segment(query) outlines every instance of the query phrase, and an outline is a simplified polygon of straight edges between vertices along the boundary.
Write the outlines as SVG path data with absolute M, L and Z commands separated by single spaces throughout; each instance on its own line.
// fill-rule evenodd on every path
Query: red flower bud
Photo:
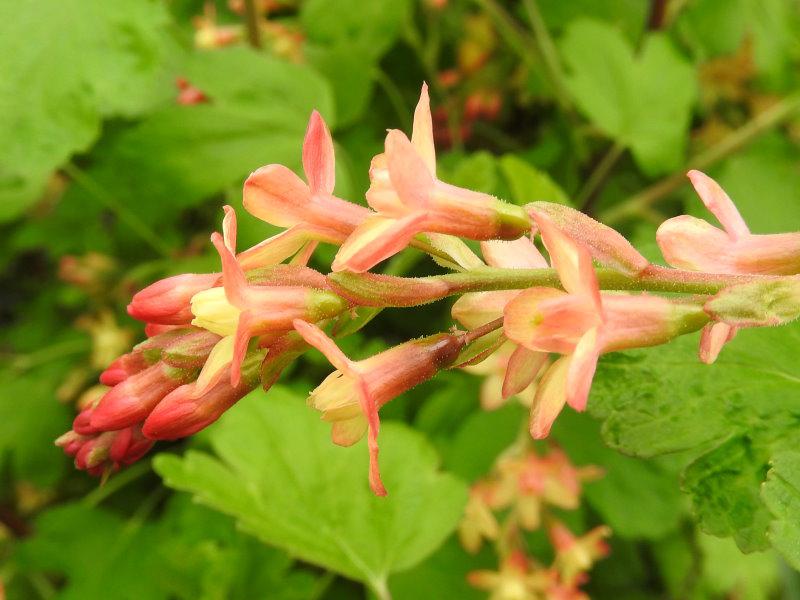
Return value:
M 128 313 L 133 317 L 141 321 L 165 325 L 188 325 L 193 317 L 190 304 L 191 298 L 198 292 L 214 287 L 219 278 L 219 274 L 182 274 L 157 281 L 134 295 L 131 302 L 127 308 Z

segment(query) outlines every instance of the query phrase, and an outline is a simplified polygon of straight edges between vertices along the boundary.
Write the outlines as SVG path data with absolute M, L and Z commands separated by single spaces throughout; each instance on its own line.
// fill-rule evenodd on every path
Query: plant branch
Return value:
M 256 0 L 244 0 L 244 5 L 245 9 L 244 14 L 245 22 L 247 33 L 248 43 L 254 48 L 260 49 L 262 47 L 259 20 L 258 10 L 256 6 Z
M 684 170 L 669 176 L 643 190 L 621 203 L 600 214 L 600 221 L 608 225 L 612 225 L 638 215 L 682 186 L 686 181 L 684 171 L 691 169 L 705 170 L 749 143 L 766 131 L 776 126 L 800 110 L 800 93 L 785 98 L 757 116 L 713 146 L 691 158 Z

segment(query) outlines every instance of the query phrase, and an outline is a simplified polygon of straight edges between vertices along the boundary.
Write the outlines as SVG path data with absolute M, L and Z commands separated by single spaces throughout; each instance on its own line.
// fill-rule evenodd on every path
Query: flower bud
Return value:
M 623 236 L 613 229 L 595 220 L 583 213 L 565 205 L 539 201 L 526 205 L 529 209 L 546 215 L 553 223 L 559 229 L 570 238 L 585 246 L 596 261 L 602 265 L 622 272 L 630 276 L 636 276 L 649 265 L 649 261 L 636 250 Z
M 174 389 L 196 377 L 197 371 L 172 367 L 163 362 L 159 362 L 128 378 L 111 389 L 100 401 L 93 411 L 91 418 L 91 426 L 101 430 L 117 430 L 142 422 L 163 397 Z
M 714 320 L 741 327 L 772 326 L 784 324 L 794 320 L 800 316 L 800 277 L 787 277 L 787 278 L 753 282 L 735 285 L 724 289 L 706 302 L 703 308 Z
M 238 386 L 232 386 L 229 381 L 229 377 L 223 377 L 210 389 L 198 397 L 194 392 L 195 383 L 190 383 L 177 388 L 165 396 L 150 413 L 144 422 L 142 429 L 144 436 L 152 440 L 169 440 L 190 436 L 214 422 L 230 407 L 256 387 L 260 365 L 264 352 L 257 352 L 247 357 L 242 367 L 242 377 Z
M 389 306 L 401 307 L 406 306 L 415 306 L 435 301 L 448 295 L 450 288 L 446 282 L 435 278 L 406 278 L 380 274 L 340 272 L 329 274 L 328 279 L 331 288 L 337 293 L 355 305 L 362 306 L 384 307 Z
M 189 324 L 192 319 L 190 303 L 191 298 L 199 292 L 213 287 L 219 279 L 219 273 L 210 274 L 184 274 L 166 278 L 154 283 L 135 294 L 127 308 L 128 313 L 134 318 L 149 323 L 155 323 L 165 325 L 180 325 Z

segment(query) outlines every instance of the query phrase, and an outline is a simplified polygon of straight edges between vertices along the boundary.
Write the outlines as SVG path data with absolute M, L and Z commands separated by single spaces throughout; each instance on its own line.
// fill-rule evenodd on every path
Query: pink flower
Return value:
M 699 171 L 693 170 L 688 175 L 703 203 L 717 218 L 724 228 L 720 229 L 705 221 L 686 215 L 673 218 L 662 223 L 657 232 L 657 241 L 667 262 L 674 267 L 711 273 L 788 275 L 800 273 L 800 232 L 763 235 L 752 234 L 732 201 L 717 182 Z
M 427 232 L 448 234 L 480 240 L 497 238 L 514 239 L 530 230 L 530 221 L 522 208 L 502 202 L 495 197 L 446 184 L 436 178 L 436 164 L 431 117 L 427 88 L 424 84 L 414 117 L 414 126 L 411 141 L 399 130 L 391 130 L 386 137 L 385 153 L 374 157 L 370 169 L 371 184 L 367 194 L 367 202 L 377 213 L 364 220 L 348 238 L 339 250 L 332 266 L 333 271 L 345 270 L 362 272 L 405 248 L 418 233 Z
M 380 425 L 378 412 L 381 407 L 402 393 L 431 378 L 441 369 L 452 363 L 463 345 L 461 338 L 446 333 L 410 341 L 361 361 L 351 361 L 319 327 L 301 320 L 295 320 L 294 327 L 307 343 L 321 351 L 336 369 L 310 394 L 309 403 L 322 413 L 322 419 L 333 423 L 332 436 L 334 443 L 345 446 L 352 445 L 367 433 L 370 458 L 370 486 L 376 495 L 386 495 L 386 490 L 381 481 L 378 462 L 378 433 Z
M 690 301 L 681 302 L 655 296 L 608 293 L 601 294 L 590 254 L 586 248 L 574 242 L 555 226 L 545 214 L 533 211 L 543 239 L 566 292 L 550 288 L 531 288 L 520 293 L 505 306 L 504 333 L 513 341 L 533 351 L 558 353 L 564 355 L 549 367 L 539 384 L 531 412 L 531 435 L 537 439 L 546 437 L 555 418 L 566 403 L 576 410 L 584 410 L 599 354 L 629 348 L 658 345 L 681 333 L 697 329 L 708 320 L 701 306 Z
M 501 345 L 493 356 L 477 364 L 465 368 L 470 372 L 486 376 L 480 395 L 482 407 L 487 410 L 498 408 L 510 397 L 519 395 L 532 386 L 548 359 L 548 353 L 538 352 L 510 342 L 505 343 Z M 474 329 L 503 316 L 506 304 L 519 294 L 519 290 L 507 290 L 464 294 L 453 304 L 452 317 L 469 329 Z M 523 237 L 513 241 L 481 241 L 481 252 L 489 266 L 508 268 L 548 268 L 548 263 L 529 238 Z
M 688 176 L 707 209 L 716 216 L 723 228 L 719 229 L 706 221 L 685 215 L 666 220 L 657 231 L 657 241 L 667 262 L 674 267 L 712 273 L 739 274 L 787 275 L 800 273 L 800 232 L 763 235 L 753 235 L 732 201 L 716 181 L 699 171 L 691 170 Z M 714 363 L 724 344 L 736 335 L 737 327 L 717 322 L 708 325 L 703 331 L 700 347 L 700 358 L 703 363 Z
M 302 160 L 308 184 L 304 182 L 292 171 L 283 165 L 271 164 L 260 168 L 251 174 L 245 182 L 243 193 L 243 205 L 251 214 L 273 225 L 289 228 L 283 232 L 240 254 L 238 258 L 244 269 L 253 264 L 275 264 L 299 251 L 308 244 L 314 244 L 318 241 L 339 244 L 370 214 L 367 208 L 338 198 L 333 195 L 335 179 L 335 167 L 334 148 L 330 133 L 324 121 L 318 112 L 314 111 L 311 116 L 303 145 Z
M 217 233 L 212 234 L 211 239 L 221 258 L 223 271 L 223 287 L 205 290 L 195 295 L 190 302 L 194 316 L 192 324 L 223 336 L 212 351 L 199 377 L 195 392 L 203 395 L 217 382 L 230 364 L 230 380 L 232 387 L 239 387 L 241 367 L 251 339 L 264 334 L 291 331 L 295 319 L 321 320 L 336 316 L 348 307 L 343 299 L 329 291 L 306 285 L 304 279 L 299 286 L 282 282 L 277 285 L 251 285 L 234 254 L 236 239 L 236 223 L 234 210 L 225 206 L 226 215 L 223 223 L 224 237 Z M 324 285 L 324 278 L 320 277 L 320 285 Z

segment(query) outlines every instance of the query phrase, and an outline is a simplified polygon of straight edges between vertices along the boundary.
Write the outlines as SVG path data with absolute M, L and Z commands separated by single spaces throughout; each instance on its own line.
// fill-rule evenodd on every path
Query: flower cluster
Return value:
M 587 573 L 595 561 L 609 553 L 604 540 L 611 533 L 609 527 L 599 526 L 582 536 L 576 536 L 557 518 L 552 509 L 573 510 L 579 507 L 583 481 L 596 479 L 603 474 L 594 466 L 576 468 L 561 450 L 553 448 L 544 456 L 527 449 L 521 451 L 512 447 L 509 454 L 501 457 L 490 474 L 472 486 L 468 503 L 458 532 L 464 549 L 476 554 L 484 539 L 494 542 L 501 563 L 498 571 L 474 571 L 467 578 L 473 586 L 490 591 L 490 597 L 498 600 L 515 599 L 581 599 L 586 597 L 579 587 L 589 579 Z M 552 563 L 547 567 L 526 553 L 524 532 L 534 531 L 545 527 L 555 554 Z M 505 514 L 502 524 L 498 519 L 499 514 Z
M 711 363 L 739 328 L 785 323 L 800 314 L 800 233 L 752 235 L 729 198 L 714 181 L 697 171 L 689 174 L 699 196 L 725 229 L 686 215 L 666 221 L 656 237 L 670 268 L 651 264 L 617 232 L 566 206 L 539 201 L 519 207 L 490 195 L 450 185 L 437 177 L 433 130 L 427 88 L 423 85 L 411 136 L 394 129 L 386 134 L 385 151 L 372 159 L 366 207 L 335 196 L 334 144 L 322 116 L 312 113 L 301 152 L 305 180 L 283 165 L 269 164 L 253 172 L 243 184 L 243 207 L 254 216 L 285 230 L 250 248 L 237 251 L 235 210 L 226 206 L 221 231 L 210 237 L 220 259 L 219 273 L 178 275 L 156 282 L 134 295 L 127 312 L 144 323 L 147 340 L 114 362 L 101 374 L 101 383 L 111 388 L 81 408 L 72 430 L 57 440 L 79 468 L 102 474 L 140 458 L 156 440 L 186 437 L 209 425 L 259 383 L 268 390 L 286 366 L 311 347 L 321 350 L 336 370 L 311 393 L 310 403 L 332 426 L 333 442 L 348 446 L 367 436 L 370 459 L 370 483 L 376 494 L 385 494 L 378 467 L 379 410 L 389 401 L 446 368 L 476 366 L 496 374 L 483 393 L 484 405 L 495 406 L 511 396 L 524 396 L 531 407 L 530 433 L 543 439 L 565 404 L 584 411 L 598 360 L 605 353 L 666 343 L 676 336 L 702 329 L 700 358 Z M 350 361 L 333 340 L 356 330 L 375 314 L 374 307 L 415 306 L 458 294 L 451 314 L 463 328 L 407 342 L 364 361 Z M 409 279 L 366 272 L 409 247 L 429 255 L 451 273 Z M 328 275 L 307 266 L 319 243 L 339 246 Z M 461 239 L 480 241 L 482 259 Z

